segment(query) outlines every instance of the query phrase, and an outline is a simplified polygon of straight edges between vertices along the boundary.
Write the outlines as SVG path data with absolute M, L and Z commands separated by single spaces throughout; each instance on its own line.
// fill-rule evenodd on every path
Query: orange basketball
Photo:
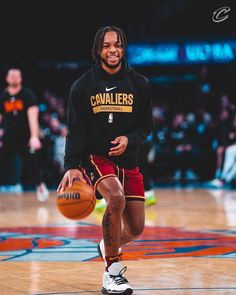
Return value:
M 82 181 L 75 180 L 71 187 L 66 187 L 64 191 L 59 191 L 57 194 L 57 206 L 62 215 L 69 219 L 77 220 L 82 219 L 86 217 L 91 214 L 95 207 L 96 203 L 96 198 L 93 189 L 86 183 L 80 182 Z

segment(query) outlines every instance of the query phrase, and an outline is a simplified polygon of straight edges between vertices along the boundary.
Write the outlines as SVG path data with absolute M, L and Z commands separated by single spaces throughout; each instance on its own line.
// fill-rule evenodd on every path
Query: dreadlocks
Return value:
M 118 37 L 118 41 L 120 41 L 125 52 L 127 44 L 127 41 L 126 36 L 122 29 L 119 28 L 115 26 L 103 26 L 105 27 L 101 27 L 97 32 L 94 39 L 93 46 L 91 52 L 92 57 L 95 62 L 98 62 L 100 59 L 99 54 L 102 48 L 103 43 L 105 34 L 108 32 L 113 31 L 111 32 L 116 32 Z

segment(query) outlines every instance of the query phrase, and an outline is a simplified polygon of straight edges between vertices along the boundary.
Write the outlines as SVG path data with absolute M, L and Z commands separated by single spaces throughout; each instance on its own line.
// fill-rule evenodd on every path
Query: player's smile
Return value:
M 118 56 L 111 55 L 113 56 L 108 56 L 107 61 L 110 63 L 115 64 L 119 62 L 120 60 Z

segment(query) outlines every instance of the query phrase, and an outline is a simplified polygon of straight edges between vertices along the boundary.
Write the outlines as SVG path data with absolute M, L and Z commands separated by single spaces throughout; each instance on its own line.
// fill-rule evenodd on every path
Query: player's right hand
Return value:
M 65 191 L 64 190 L 67 185 L 70 187 L 72 186 L 74 180 L 80 180 L 82 182 L 86 183 L 86 181 L 84 177 L 83 176 L 82 172 L 78 169 L 71 169 L 67 171 L 63 177 L 57 189 L 57 192 L 61 191 Z

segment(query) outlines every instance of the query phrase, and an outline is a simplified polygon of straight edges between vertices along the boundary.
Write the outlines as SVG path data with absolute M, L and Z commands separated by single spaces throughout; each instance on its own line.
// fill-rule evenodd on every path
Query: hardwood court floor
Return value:
M 225 294 L 236 294 L 236 191 L 188 189 L 157 189 L 156 193 L 158 200 L 157 204 L 146 208 L 146 229 L 140 238 L 122 249 L 124 253 L 123 263 L 128 266 L 127 276 L 137 295 L 154 295 Z M 87 218 L 78 223 L 64 218 L 58 211 L 55 205 L 55 192 L 51 192 L 50 199 L 44 203 L 38 202 L 34 193 L 27 193 L 20 195 L 14 195 L 0 194 L 0 295 L 28 295 L 74 294 L 100 294 L 103 263 L 97 255 L 96 244 L 100 239 L 102 213 L 95 211 Z

